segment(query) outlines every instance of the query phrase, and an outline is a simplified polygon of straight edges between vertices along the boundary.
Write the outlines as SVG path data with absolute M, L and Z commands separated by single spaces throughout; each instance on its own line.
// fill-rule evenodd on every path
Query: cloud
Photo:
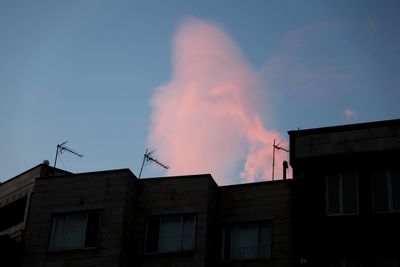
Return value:
M 344 117 L 348 120 L 349 120 L 353 119 L 357 117 L 357 113 L 350 108 L 346 108 L 342 113 Z
M 169 165 L 168 175 L 180 175 L 200 173 L 211 173 L 219 184 L 230 184 L 242 181 L 248 182 L 267 179 L 271 177 L 272 156 L 272 146 L 274 138 L 280 142 L 284 141 L 280 134 L 264 126 L 262 117 L 259 113 L 262 107 L 258 105 L 260 92 L 266 89 L 259 79 L 258 72 L 249 66 L 238 48 L 225 32 L 218 27 L 195 18 L 186 18 L 181 24 L 174 39 L 173 66 L 173 74 L 171 80 L 166 84 L 157 88 L 151 100 L 151 105 L 153 109 L 148 143 L 150 147 L 155 148 L 159 157 Z M 282 177 L 281 164 L 287 155 L 280 153 L 276 153 L 276 177 Z M 240 170 L 240 175 L 237 171 L 238 166 Z M 264 105 L 268 104 L 265 100 Z

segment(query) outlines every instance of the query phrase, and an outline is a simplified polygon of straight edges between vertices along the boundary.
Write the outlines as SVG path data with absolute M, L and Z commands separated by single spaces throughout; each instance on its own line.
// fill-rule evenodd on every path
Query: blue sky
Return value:
M 129 168 L 137 175 L 139 171 L 148 136 L 152 111 L 149 103 L 157 88 L 170 80 L 172 73 L 172 40 L 183 18 L 191 16 L 220 27 L 237 45 L 250 66 L 258 72 L 266 88 L 265 98 L 257 101 L 265 104 L 263 118 L 268 121 L 268 127 L 284 134 L 289 130 L 399 118 L 400 80 L 400 21 L 398 17 L 400 2 L 396 1 L 136 1 L 14 1 L 3 0 L 0 6 L 0 181 L 10 178 L 47 159 L 53 164 L 57 144 L 69 140 L 68 146 L 85 155 L 83 159 L 64 153 L 56 166 L 74 172 L 80 172 L 122 168 Z M 153 166 L 145 166 L 144 176 L 161 175 L 164 173 Z

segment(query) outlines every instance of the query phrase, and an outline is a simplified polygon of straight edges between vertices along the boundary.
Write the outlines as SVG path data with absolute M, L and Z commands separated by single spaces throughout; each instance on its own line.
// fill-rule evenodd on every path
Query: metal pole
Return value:
M 145 155 L 144 153 L 143 160 L 140 171 L 138 179 L 139 178 L 140 180 L 142 172 L 144 165 L 147 153 L 148 153 L 148 148 L 146 148 Z
M 55 158 L 54 165 L 54 169 L 56 166 L 57 160 L 59 148 L 61 146 L 58 144 L 57 146 Z
M 275 140 L 274 138 L 273 149 L 273 162 L 272 166 L 273 164 L 272 169 L 272 181 L 274 181 L 274 173 L 275 159 Z

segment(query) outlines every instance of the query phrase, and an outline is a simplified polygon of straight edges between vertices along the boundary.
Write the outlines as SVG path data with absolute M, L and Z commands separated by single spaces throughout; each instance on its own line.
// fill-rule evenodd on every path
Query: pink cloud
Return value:
M 167 175 L 179 175 L 201 173 L 211 173 L 219 184 L 231 184 L 240 181 L 249 181 L 271 179 L 272 149 L 273 140 L 284 141 L 279 133 L 264 127 L 262 118 L 258 112 L 262 108 L 257 106 L 259 92 L 265 89 L 259 78 L 258 73 L 247 64 L 240 51 L 228 35 L 215 25 L 193 18 L 187 18 L 182 22 L 174 40 L 173 69 L 173 75 L 170 81 L 157 89 L 151 101 L 153 112 L 148 143 L 151 148 L 156 148 L 158 157 L 170 166 Z M 276 153 L 276 162 L 275 177 L 282 177 L 282 161 L 287 157 L 286 153 Z M 243 170 L 238 173 L 238 167 Z
M 346 108 L 342 113 L 346 119 L 350 120 L 356 117 L 357 115 L 357 113 L 351 109 L 350 108 Z

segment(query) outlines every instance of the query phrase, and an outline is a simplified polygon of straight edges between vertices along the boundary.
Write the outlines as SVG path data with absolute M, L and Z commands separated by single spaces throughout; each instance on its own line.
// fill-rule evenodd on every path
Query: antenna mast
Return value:
M 165 169 L 169 169 L 170 168 L 166 165 L 162 163 L 156 159 L 150 156 L 154 151 L 148 152 L 148 148 L 147 147 L 144 155 L 143 160 L 141 167 L 141 168 L 138 179 L 139 178 L 140 180 L 141 176 L 145 162 L 151 161 L 155 163 Z
M 282 150 L 289 153 L 289 150 L 288 150 L 284 148 L 279 146 L 281 143 L 276 144 L 274 138 L 273 149 L 273 155 L 272 172 L 272 181 L 274 181 L 274 175 L 275 159 L 275 149 L 280 150 Z
M 57 160 L 59 153 L 60 155 L 65 151 L 69 152 L 79 157 L 83 157 L 83 155 L 77 152 L 76 152 L 69 148 L 64 145 L 69 142 L 67 141 L 64 142 L 60 144 L 57 144 L 56 154 L 55 156 L 54 167 L 56 167 Z

